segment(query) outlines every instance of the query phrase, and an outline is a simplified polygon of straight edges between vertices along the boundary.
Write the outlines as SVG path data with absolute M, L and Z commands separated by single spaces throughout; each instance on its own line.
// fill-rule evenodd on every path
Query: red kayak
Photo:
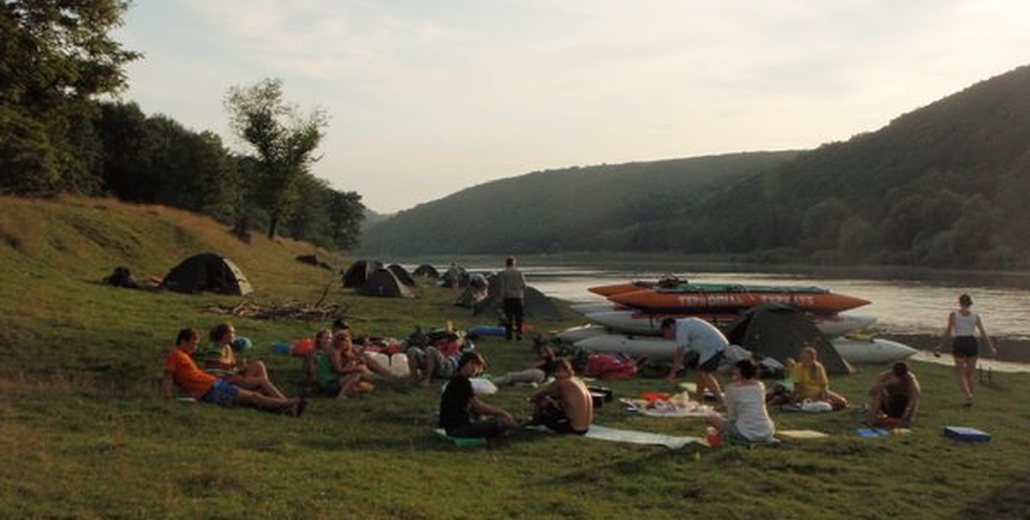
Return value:
M 651 312 L 678 313 L 734 313 L 763 304 L 782 304 L 794 306 L 804 311 L 822 315 L 833 314 L 869 304 L 868 300 L 837 293 L 818 287 L 766 286 L 758 285 L 690 283 L 682 283 L 674 286 L 660 287 L 656 284 L 649 287 L 637 285 L 639 281 L 631 283 L 591 288 L 590 292 L 608 291 L 608 300 L 627 306 Z

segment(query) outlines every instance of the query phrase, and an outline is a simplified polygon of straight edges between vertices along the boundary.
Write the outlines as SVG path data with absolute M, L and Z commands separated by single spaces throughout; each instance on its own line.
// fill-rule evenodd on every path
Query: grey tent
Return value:
M 358 290 L 359 294 L 368 296 L 387 297 L 399 297 L 412 298 L 416 295 L 398 279 L 388 268 L 379 268 L 369 276 L 368 280 Z
M 382 263 L 376 260 L 357 260 L 347 269 L 343 276 L 343 286 L 349 288 L 358 288 L 362 287 L 373 273 L 378 269 L 384 267 Z
M 798 360 L 801 349 L 806 343 L 816 349 L 818 359 L 825 366 L 827 373 L 837 375 L 854 373 L 854 369 L 844 360 L 829 341 L 803 312 L 794 307 L 783 305 L 769 304 L 754 307 L 744 312 L 738 319 L 726 326 L 724 331 L 729 341 L 755 353 L 772 358 L 783 364 L 788 357 Z
M 229 259 L 213 253 L 201 253 L 185 259 L 168 273 L 162 282 L 160 286 L 177 292 L 194 293 L 209 291 L 226 294 L 245 295 L 253 290 L 247 279 L 239 268 Z
M 416 276 L 436 278 L 440 277 L 439 271 L 435 267 L 430 264 L 421 264 L 414 270 L 413 275 Z
M 407 286 L 412 287 L 416 285 L 414 280 L 411 275 L 404 267 L 398 264 L 390 264 L 388 268 L 400 282 Z
M 531 286 L 527 286 L 524 292 L 524 317 L 529 318 L 556 321 L 561 320 L 561 313 L 549 297 Z M 478 315 L 485 313 L 503 315 L 502 304 L 503 299 L 500 294 L 500 277 L 491 274 L 488 278 L 488 294 L 486 298 L 473 304 L 473 314 Z

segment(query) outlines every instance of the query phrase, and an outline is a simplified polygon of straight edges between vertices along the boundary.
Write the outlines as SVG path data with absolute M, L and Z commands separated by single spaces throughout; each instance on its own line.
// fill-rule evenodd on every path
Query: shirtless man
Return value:
M 587 387 L 576 375 L 568 359 L 559 359 L 555 361 L 554 375 L 556 381 L 534 393 L 529 399 L 534 405 L 534 410 L 531 424 L 542 424 L 559 433 L 586 434 L 593 420 L 593 399 Z
M 903 362 L 895 362 L 891 370 L 883 372 L 877 376 L 869 391 L 871 400 L 867 422 L 871 424 L 876 424 L 884 418 L 898 422 L 901 427 L 909 427 L 914 423 L 919 408 L 921 397 L 921 389 L 915 374 L 909 371 L 907 364 Z

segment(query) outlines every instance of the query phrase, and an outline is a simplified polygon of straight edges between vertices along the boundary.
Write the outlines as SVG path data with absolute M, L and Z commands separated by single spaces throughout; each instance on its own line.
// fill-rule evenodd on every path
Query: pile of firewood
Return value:
M 273 303 L 267 306 L 251 302 L 244 301 L 233 305 L 227 305 L 215 304 L 208 308 L 206 312 L 263 320 L 289 320 L 312 321 L 326 321 L 345 316 L 347 307 L 333 304 L 329 305 L 307 304 L 292 302 L 281 304 Z

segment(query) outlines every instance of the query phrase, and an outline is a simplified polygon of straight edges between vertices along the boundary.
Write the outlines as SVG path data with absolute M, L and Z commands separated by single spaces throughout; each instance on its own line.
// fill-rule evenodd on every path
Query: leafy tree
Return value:
M 65 190 L 91 193 L 100 186 L 93 174 L 93 162 L 100 159 L 99 144 L 88 124 L 94 107 L 90 100 L 99 95 L 117 92 L 126 85 L 122 66 L 140 57 L 138 53 L 126 50 L 108 36 L 108 32 L 122 24 L 121 17 L 128 7 L 128 2 L 120 0 L 6 0 L 0 4 L 0 136 L 4 137 L 0 146 L 0 163 L 5 169 L 5 175 L 0 178 L 0 191 L 27 194 L 42 194 Z
M 305 115 L 299 113 L 299 108 L 283 100 L 282 81 L 277 79 L 266 79 L 251 87 L 232 87 L 225 100 L 225 105 L 230 115 L 230 124 L 236 134 L 253 147 L 257 153 L 258 196 L 269 215 L 268 236 L 274 239 L 279 224 L 289 213 L 297 197 L 297 181 L 317 158 L 314 153 L 321 140 L 328 116 L 322 109 L 316 109 Z

